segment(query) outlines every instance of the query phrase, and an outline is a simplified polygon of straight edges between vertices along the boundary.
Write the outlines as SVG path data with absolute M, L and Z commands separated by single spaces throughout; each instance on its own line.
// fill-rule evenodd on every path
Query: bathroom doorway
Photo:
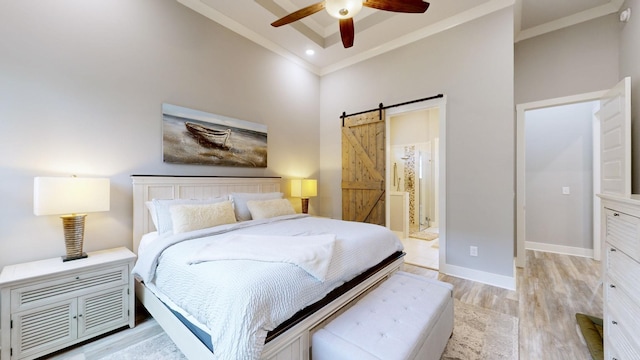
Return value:
M 400 108 L 387 111 L 387 205 L 387 224 L 403 241 L 406 253 L 405 262 L 436 270 L 440 269 L 446 253 L 443 248 L 444 228 L 443 215 L 444 192 L 442 175 L 443 171 L 444 99 L 441 103 L 422 103 L 420 107 Z

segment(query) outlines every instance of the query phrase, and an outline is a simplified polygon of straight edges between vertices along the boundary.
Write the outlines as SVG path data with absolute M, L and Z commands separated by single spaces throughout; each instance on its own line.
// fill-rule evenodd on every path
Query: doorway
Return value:
M 405 262 L 436 270 L 442 270 L 445 263 L 446 250 L 444 209 L 445 203 L 444 159 L 445 111 L 446 97 L 441 99 L 406 105 L 387 110 L 386 117 L 387 150 L 386 183 L 386 223 L 403 241 L 406 253 Z
M 526 266 L 525 248 L 531 248 L 538 250 L 564 253 L 572 255 L 593 257 L 599 261 L 600 227 L 600 205 L 599 198 L 595 196 L 600 190 L 600 137 L 599 122 L 594 114 L 599 104 L 597 100 L 603 96 L 605 92 L 595 92 L 567 97 L 552 99 L 531 103 L 517 105 L 517 153 L 516 180 L 517 184 L 516 213 L 517 228 L 516 233 L 516 265 L 521 268 Z M 527 236 L 538 235 L 537 231 L 527 230 L 527 226 L 548 230 L 547 224 L 531 220 L 527 213 L 527 195 L 532 187 L 540 189 L 540 179 L 545 177 L 538 174 L 529 179 L 534 179 L 529 189 L 527 182 L 527 147 L 525 139 L 527 138 L 527 121 L 535 121 L 540 118 L 540 112 L 556 109 L 562 109 L 566 110 L 572 106 L 591 107 L 591 115 L 584 119 L 591 128 L 591 142 L 589 146 L 591 158 L 588 168 L 590 173 L 582 176 L 590 176 L 588 194 L 582 194 L 581 201 L 588 204 L 588 210 L 591 214 L 585 214 L 582 218 L 589 218 L 589 236 L 593 246 L 591 250 L 564 244 L 547 244 L 534 241 L 528 242 Z M 554 183 L 548 179 L 544 179 L 542 186 L 551 186 L 543 196 L 555 199 L 547 202 L 547 215 L 568 203 L 577 201 L 571 199 L 572 193 L 571 186 L 567 184 Z M 540 206 L 532 200 L 531 205 L 531 210 L 540 213 L 539 209 L 533 209 Z M 550 139 L 557 135 L 553 130 L 549 130 L 546 136 Z M 555 224 L 564 225 L 564 221 L 554 221 Z M 564 156 L 567 151 L 563 150 L 563 154 L 555 154 L 559 157 Z M 529 194 L 532 199 L 540 199 L 533 196 Z M 566 218 L 565 212 L 560 218 Z M 566 177 L 561 181 L 568 181 Z

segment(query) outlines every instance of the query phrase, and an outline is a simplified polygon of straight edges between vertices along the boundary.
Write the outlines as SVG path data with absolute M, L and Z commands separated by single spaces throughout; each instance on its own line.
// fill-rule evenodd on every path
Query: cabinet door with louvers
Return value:
M 69 342 L 77 338 L 77 323 L 75 314 L 77 313 L 77 299 L 69 299 L 67 300 L 13 314 L 11 319 L 12 325 L 11 345 L 12 349 L 12 359 L 19 359 L 30 358 L 38 354 L 51 348 L 62 347 Z
M 45 281 L 37 281 L 19 286 L 11 290 L 11 359 L 31 359 L 89 338 L 93 335 L 118 328 L 128 323 L 129 315 L 129 269 L 126 264 L 118 267 L 53 277 Z

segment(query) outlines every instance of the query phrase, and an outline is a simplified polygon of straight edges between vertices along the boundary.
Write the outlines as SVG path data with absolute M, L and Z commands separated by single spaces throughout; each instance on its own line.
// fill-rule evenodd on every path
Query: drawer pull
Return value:
M 613 284 L 610 284 L 610 288 L 615 288 L 617 287 Z
M 78 276 L 77 275 L 75 279 L 78 280 L 81 278 Z
M 614 213 L 613 216 L 616 217 L 620 216 L 620 214 L 618 213 Z
M 613 322 L 612 320 L 612 324 L 614 325 L 617 325 L 618 323 L 618 322 L 614 320 Z
M 610 252 L 615 252 L 618 251 L 614 248 L 610 248 Z

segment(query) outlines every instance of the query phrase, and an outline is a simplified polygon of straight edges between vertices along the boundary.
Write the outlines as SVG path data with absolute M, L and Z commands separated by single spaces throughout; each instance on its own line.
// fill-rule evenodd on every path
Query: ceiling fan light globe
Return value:
M 363 7 L 362 0 L 325 0 L 325 8 L 328 13 L 333 17 L 339 19 L 346 19 L 354 17 Z

